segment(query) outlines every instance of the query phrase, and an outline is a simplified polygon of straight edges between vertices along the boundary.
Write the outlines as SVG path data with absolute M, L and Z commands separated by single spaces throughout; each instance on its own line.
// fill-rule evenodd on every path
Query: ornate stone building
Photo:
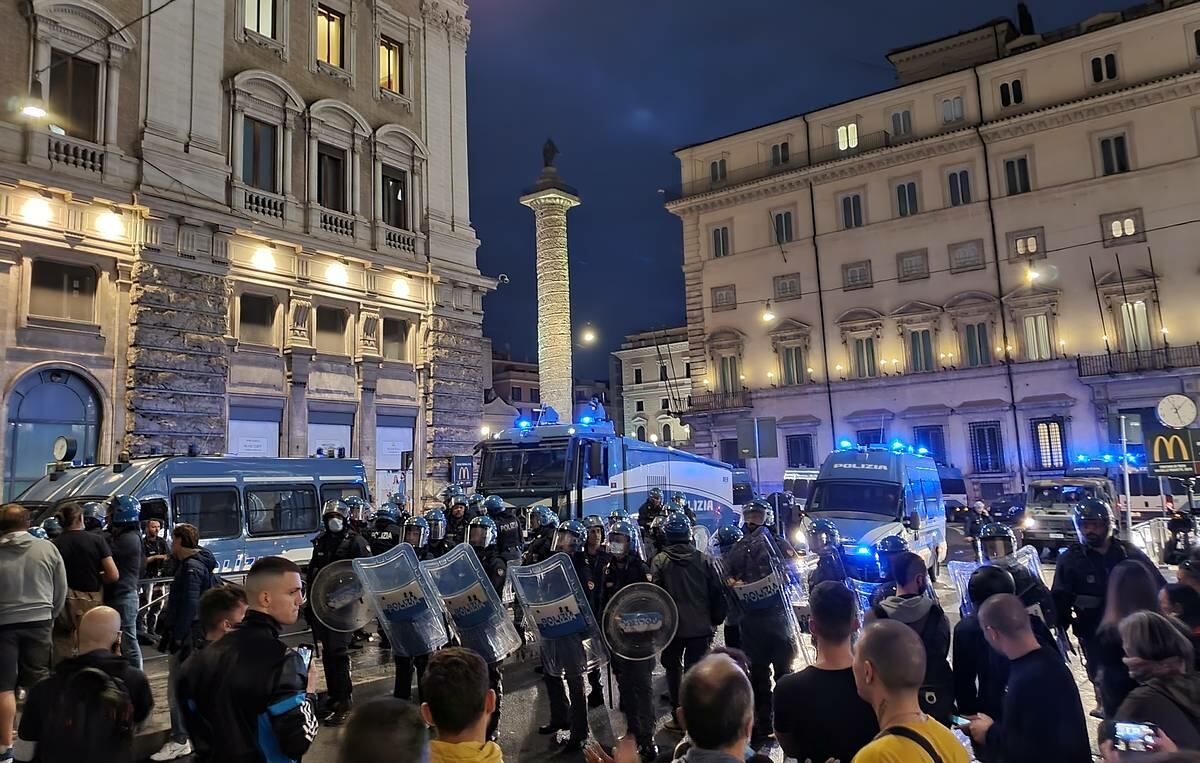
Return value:
M 251 456 L 328 454 L 362 458 L 377 494 L 395 487 L 411 452 L 410 494 L 433 495 L 447 479 L 452 455 L 469 454 L 479 432 L 482 381 L 482 297 L 494 284 L 476 266 L 477 239 L 469 215 L 465 101 L 465 53 L 471 27 L 462 0 L 178 0 L 170 4 L 120 0 L 34 0 L 0 7 L 0 23 L 10 30 L 0 57 L 0 317 L 0 381 L 8 424 L 0 450 L 6 498 L 36 479 L 50 458 L 49 445 L 61 433 L 79 440 L 79 460 L 106 462 L 130 454 L 199 452 Z

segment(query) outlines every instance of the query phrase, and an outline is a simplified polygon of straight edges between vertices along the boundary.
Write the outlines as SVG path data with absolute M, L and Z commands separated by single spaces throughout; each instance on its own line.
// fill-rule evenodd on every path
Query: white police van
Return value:
M 323 502 L 351 496 L 368 497 L 364 467 L 357 459 L 153 456 L 110 465 L 80 466 L 50 465 L 47 475 L 32 485 L 13 501 L 28 508 L 36 521 L 53 515 L 65 501 L 104 501 L 116 495 L 131 495 L 142 502 L 142 520 L 157 519 L 163 523 L 167 537 L 173 523 L 185 522 L 198 527 L 202 543 L 217 559 L 219 573 L 245 572 L 258 557 L 278 555 L 306 565 L 312 555 L 311 539 L 319 529 Z
M 809 522 L 818 519 L 832 520 L 839 530 L 844 546 L 846 562 L 851 568 L 859 561 L 875 561 L 875 544 L 885 537 L 895 535 L 906 538 L 912 551 L 923 557 L 933 578 L 947 557 L 946 518 L 937 466 L 932 458 L 900 445 L 854 447 L 844 440 L 839 448 L 826 458 L 814 483 L 805 510 Z

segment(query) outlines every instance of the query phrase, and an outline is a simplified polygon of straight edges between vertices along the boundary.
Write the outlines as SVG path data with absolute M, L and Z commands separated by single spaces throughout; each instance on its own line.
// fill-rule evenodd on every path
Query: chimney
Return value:
M 1018 27 L 1020 36 L 1032 35 L 1035 34 L 1035 29 L 1033 19 L 1028 7 L 1025 2 L 1019 2 L 1017 11 L 1018 17 Z

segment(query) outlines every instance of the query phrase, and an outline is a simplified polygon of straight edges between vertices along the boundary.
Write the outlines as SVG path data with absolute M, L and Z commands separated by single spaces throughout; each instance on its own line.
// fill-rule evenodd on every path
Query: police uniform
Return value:
M 333 631 L 324 626 L 314 615 L 308 618 L 314 636 L 320 641 L 327 687 L 331 706 L 338 710 L 348 710 L 352 697 L 352 684 L 348 651 L 353 634 Z M 340 534 L 323 531 L 313 540 L 313 556 L 309 565 L 307 586 L 310 591 L 312 584 L 321 569 L 333 562 L 370 556 L 370 549 L 362 536 L 347 527 Z
M 664 505 L 661 501 L 656 505 L 652 504 L 648 498 L 638 510 L 637 524 L 642 534 L 644 541 L 650 541 L 651 524 L 655 518 L 664 513 L 666 509 Z
M 420 686 L 430 655 L 422 655 L 414 657 L 402 656 L 394 654 L 394 661 L 395 673 L 393 695 L 396 699 L 411 700 L 414 668 L 417 676 L 418 694 L 418 702 L 420 702 Z M 431 555 L 427 546 L 415 550 L 419 561 L 437 557 Z
M 620 696 L 619 708 L 625 715 L 630 732 L 634 735 L 640 749 L 648 749 L 654 745 L 655 718 L 653 708 L 652 678 L 653 660 L 627 660 L 612 654 L 612 665 Z M 624 587 L 636 583 L 649 582 L 651 577 L 649 569 L 645 562 L 631 550 L 622 556 L 609 555 L 599 572 L 597 590 L 598 613 L 603 613 L 614 595 Z
M 553 543 L 555 531 L 554 527 L 540 530 L 538 535 L 531 541 L 525 549 L 523 556 L 523 565 L 535 564 L 548 558 L 554 554 Z
M 599 582 L 601 570 L 612 556 L 601 547 L 598 547 L 595 553 L 582 552 L 586 562 L 590 569 L 592 580 Z M 603 700 L 600 669 L 596 668 L 588 673 L 589 693 L 590 705 L 597 707 L 603 704 Z M 604 610 L 599 604 L 600 588 L 598 584 L 595 589 L 589 592 L 589 604 L 597 618 Z
M 401 543 L 403 539 L 403 526 L 389 520 L 377 520 L 365 534 L 372 555 L 377 556 L 385 553 Z
M 430 540 L 424 550 L 425 555 L 421 559 L 437 559 L 449 552 L 453 548 L 456 543 L 450 539 L 449 534 L 446 537 L 438 540 Z
M 546 688 L 550 707 L 550 729 L 565 729 L 570 731 L 570 746 L 577 747 L 587 739 L 589 733 L 584 675 L 577 675 L 564 678 L 544 673 L 543 682 Z M 572 560 L 575 571 L 584 590 L 591 602 L 597 586 L 590 567 L 585 558 L 587 552 L 579 551 L 572 555 Z
M 464 542 L 467 525 L 469 521 L 465 508 L 462 518 L 455 519 L 451 510 L 447 510 L 446 519 L 447 524 L 445 540 L 449 541 L 451 546 L 459 544 Z
M 496 548 L 501 557 L 506 561 L 520 561 L 522 552 L 522 537 L 520 524 L 516 516 L 507 507 L 502 511 L 492 515 L 497 529 Z
M 476 554 L 497 596 L 502 598 L 507 574 L 507 562 L 502 558 L 494 545 L 485 549 L 475 548 Z M 494 690 L 496 697 L 495 709 L 489 721 L 487 729 L 487 739 L 494 741 L 497 739 L 497 732 L 500 719 L 503 694 L 503 683 L 502 662 L 487 663 L 490 688 Z

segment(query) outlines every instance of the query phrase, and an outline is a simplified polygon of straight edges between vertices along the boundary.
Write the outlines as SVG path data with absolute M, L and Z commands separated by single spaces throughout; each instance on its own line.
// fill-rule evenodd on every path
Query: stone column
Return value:
M 107 95 L 105 99 L 104 127 L 103 132 L 103 145 L 110 147 L 118 147 L 118 108 L 120 81 L 120 59 L 116 57 L 110 57 L 106 69 L 106 76 L 105 91 Z
M 553 166 L 546 166 L 536 186 L 521 197 L 520 203 L 532 209 L 535 215 L 538 312 L 538 344 L 539 382 L 542 403 L 553 407 L 565 421 L 573 416 L 572 333 L 570 307 L 567 211 L 581 203 L 574 190 L 560 181 Z
M 425 386 L 422 390 L 425 444 L 424 480 L 422 486 L 424 497 L 433 497 L 448 482 L 452 455 L 470 455 L 478 439 L 478 430 L 482 414 L 483 341 L 480 323 L 455 317 L 453 310 L 438 306 L 430 318 L 425 356 L 428 369 Z

